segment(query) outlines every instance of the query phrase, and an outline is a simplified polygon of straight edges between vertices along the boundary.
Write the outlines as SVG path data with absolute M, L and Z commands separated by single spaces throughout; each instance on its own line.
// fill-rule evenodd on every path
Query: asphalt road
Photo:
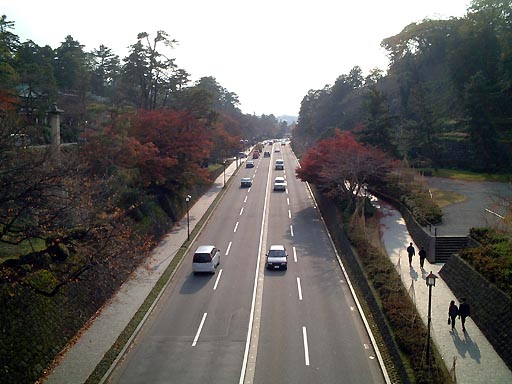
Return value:
M 508 183 L 488 182 L 484 182 L 457 180 L 433 177 L 425 178 L 430 188 L 455 192 L 464 196 L 464 200 L 458 203 L 452 204 L 443 208 L 443 222 L 437 226 L 437 235 L 441 236 L 454 235 L 467 236 L 471 227 L 494 227 L 502 222 L 501 216 L 505 215 L 507 210 L 504 206 L 503 199 L 512 199 L 512 186 Z
M 337 383 L 384 383 L 377 360 L 317 210 L 305 184 L 295 178 L 294 170 L 297 165 L 289 148 L 276 143 L 282 153 L 272 152 L 272 157 L 255 160 L 255 168 L 241 169 L 216 210 L 172 280 L 146 324 L 111 377 L 110 382 L 117 383 Z M 221 249 L 221 261 L 215 275 L 193 275 L 191 266 L 192 254 L 196 246 L 210 243 Z M 283 244 L 288 252 L 288 269 L 284 271 L 268 271 L 265 267 L 265 252 L 271 244 Z M 272 191 L 275 176 L 285 176 L 288 186 L 285 192 Z M 242 177 L 253 177 L 252 188 L 240 188 L 238 180 Z M 273 164 L 276 158 L 285 159 L 285 171 L 273 170 Z

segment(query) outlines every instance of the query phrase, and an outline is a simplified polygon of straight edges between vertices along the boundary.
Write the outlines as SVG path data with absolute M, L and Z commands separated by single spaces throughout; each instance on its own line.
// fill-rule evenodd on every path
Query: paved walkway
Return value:
M 512 373 L 470 317 L 466 321 L 466 333 L 462 332 L 460 320 L 456 319 L 456 329 L 452 333 L 451 326 L 447 324 L 448 312 L 448 307 L 451 300 L 459 304 L 457 299 L 439 275 L 439 271 L 444 264 L 431 264 L 425 259 L 424 270 L 420 270 L 418 252 L 419 247 L 414 243 L 407 230 L 405 222 L 400 213 L 388 204 L 377 200 L 376 204 L 383 215 L 381 222 L 383 226 L 383 233 L 382 238 L 388 255 L 400 274 L 404 285 L 415 302 L 419 313 L 426 326 L 427 322 L 428 300 L 428 289 L 425 278 L 431 271 L 438 277 L 432 291 L 431 335 L 448 367 L 451 367 L 456 357 L 456 364 L 455 372 L 458 383 L 468 384 L 477 383 L 493 384 L 512 383 Z M 413 259 L 413 264 L 410 268 L 406 248 L 412 241 L 416 248 L 416 255 Z M 479 310 L 472 307 L 473 311 Z
M 173 258 L 187 240 L 187 219 L 186 217 L 179 222 L 154 251 L 147 263 L 137 269 L 132 278 L 124 284 L 108 305 L 101 312 L 91 325 L 65 354 L 59 364 L 49 376 L 45 382 L 51 384 L 79 384 L 84 383 L 133 317 Z M 191 233 L 199 221 L 213 202 L 224 185 L 224 174 L 221 174 L 207 193 L 197 200 L 189 211 L 190 229 Z M 225 170 L 226 182 L 236 171 L 236 165 L 234 161 Z

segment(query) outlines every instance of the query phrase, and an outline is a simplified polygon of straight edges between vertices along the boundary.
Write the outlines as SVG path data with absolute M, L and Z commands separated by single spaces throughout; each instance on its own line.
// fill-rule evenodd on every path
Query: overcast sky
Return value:
M 69 34 L 90 52 L 102 44 L 110 48 L 122 59 L 128 54 L 128 46 L 135 43 L 138 32 L 147 32 L 153 38 L 158 30 L 163 30 L 180 43 L 170 53 L 179 67 L 187 71 L 194 81 L 204 76 L 214 76 L 220 85 L 239 96 L 241 112 L 252 114 L 298 115 L 301 101 L 310 89 L 321 89 L 327 84 L 333 84 L 337 77 L 347 73 L 356 65 L 360 65 L 365 76 L 374 67 L 386 70 L 388 62 L 385 51 L 379 45 L 383 39 L 397 34 L 408 24 L 428 18 L 436 19 L 465 16 L 470 0 L 305 0 L 143 0 L 137 1 L 91 0 L 83 1 L 57 0 L 0 0 L 0 14 L 5 14 L 8 21 L 16 22 L 14 32 L 23 42 L 29 39 L 41 46 L 48 45 L 56 49 Z

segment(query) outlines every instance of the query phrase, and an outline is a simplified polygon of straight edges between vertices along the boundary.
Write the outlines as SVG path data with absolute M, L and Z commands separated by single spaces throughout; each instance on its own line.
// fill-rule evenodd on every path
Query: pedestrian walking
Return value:
M 409 265 L 412 266 L 412 259 L 415 254 L 415 249 L 412 242 L 411 242 L 409 246 L 407 248 L 408 255 L 409 261 Z
M 419 252 L 420 262 L 420 266 L 423 270 L 424 264 L 424 262 L 427 255 L 425 250 L 423 246 L 422 246 L 420 251 Z
M 471 316 L 470 309 L 470 305 L 467 303 L 466 298 L 461 298 L 461 301 L 459 307 L 458 313 L 459 317 L 461 320 L 462 328 L 463 332 L 466 332 L 465 325 L 466 317 L 470 317 Z
M 455 326 L 456 317 L 458 316 L 459 312 L 459 310 L 454 300 L 450 301 L 450 302 L 448 314 L 448 324 L 451 324 L 451 329 L 454 330 Z

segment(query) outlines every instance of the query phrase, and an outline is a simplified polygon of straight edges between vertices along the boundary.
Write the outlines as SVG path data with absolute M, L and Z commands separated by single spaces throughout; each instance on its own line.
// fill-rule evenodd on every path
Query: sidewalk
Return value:
M 153 252 L 151 258 L 134 273 L 133 278 L 126 282 L 90 326 L 64 355 L 58 365 L 44 383 L 51 384 L 81 384 L 85 382 L 135 314 L 173 258 L 187 240 L 187 220 L 185 216 L 171 231 Z M 224 184 L 224 172 L 215 181 L 209 191 L 196 201 L 189 211 L 190 231 L 192 232 L 195 227 L 222 189 Z M 225 170 L 226 182 L 236 171 L 236 162 L 232 162 Z
M 512 373 L 508 368 L 470 317 L 466 321 L 466 334 L 462 332 L 460 320 L 457 319 L 455 332 L 451 332 L 451 326 L 447 324 L 449 302 L 453 299 L 459 305 L 458 299 L 454 295 L 439 275 L 439 271 L 444 264 L 431 264 L 425 259 L 424 270 L 420 270 L 418 254 L 413 259 L 413 264 L 410 269 L 406 248 L 412 241 L 418 251 L 419 246 L 414 243 L 407 230 L 405 222 L 399 212 L 386 203 L 378 200 L 375 204 L 383 215 L 381 222 L 383 226 L 383 233 L 382 238 L 388 255 L 400 274 L 404 285 L 413 299 L 423 322 L 427 325 L 428 297 L 428 289 L 425 278 L 432 271 L 438 278 L 432 291 L 431 336 L 448 367 L 451 368 L 456 357 L 456 366 L 455 371 L 457 382 L 462 384 L 481 383 L 491 384 L 512 383 Z M 473 311 L 479 310 L 472 307 Z

